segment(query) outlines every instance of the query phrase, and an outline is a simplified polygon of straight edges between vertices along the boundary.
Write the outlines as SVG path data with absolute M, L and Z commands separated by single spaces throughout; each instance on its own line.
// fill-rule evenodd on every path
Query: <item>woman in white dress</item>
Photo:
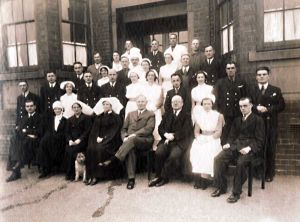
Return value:
M 151 65 L 151 61 L 147 58 L 143 58 L 141 62 L 141 66 L 143 70 L 141 73 L 140 78 L 140 82 L 142 83 L 146 83 L 146 73 L 149 72 Z
M 144 85 L 140 83 L 139 79 L 140 75 L 139 70 L 134 68 L 128 72 L 128 77 L 130 78 L 131 82 L 132 83 L 127 86 L 126 87 L 126 95 L 125 95 L 128 100 L 125 110 L 125 117 L 126 119 L 127 115 L 129 112 L 137 110 L 138 108 L 136 104 L 136 99 L 139 95 L 143 94 L 143 89 Z
M 157 71 L 153 69 L 151 69 L 146 73 L 146 77 L 147 83 L 145 84 L 144 91 L 144 95 L 146 96 L 147 100 L 147 107 L 146 105 L 147 110 L 153 111 L 155 114 L 155 128 L 153 132 L 154 140 L 155 140 L 153 144 L 153 150 L 157 150 L 157 145 L 161 138 L 158 132 L 158 127 L 162 119 L 161 106 L 162 108 L 163 102 L 163 94 L 162 87 L 157 83 L 158 75 Z
M 199 111 L 199 109 L 202 109 L 201 102 L 204 97 L 210 94 L 212 94 L 213 88 L 212 86 L 206 84 L 205 81 L 207 75 L 206 72 L 202 71 L 198 71 L 196 75 L 196 80 L 198 84 L 198 85 L 191 90 L 192 111 L 192 118 L 194 123 L 195 119 L 195 115 L 194 113 Z
M 113 52 L 113 56 L 112 69 L 113 69 L 117 72 L 121 70 L 122 70 L 122 65 L 120 59 L 120 54 L 116 51 Z
M 160 68 L 159 77 L 159 84 L 162 86 L 164 98 L 166 97 L 167 91 L 171 90 L 173 87 L 171 81 L 171 75 L 177 71 L 177 66 L 174 62 L 173 64 L 173 58 L 172 54 L 168 53 L 165 53 L 164 56 L 166 64 Z
M 98 86 L 100 87 L 105 84 L 109 82 L 109 78 L 108 75 L 109 71 L 109 67 L 104 65 L 105 66 L 101 66 L 99 69 L 101 77 L 97 82 Z
M 203 109 L 199 109 L 195 115 L 195 123 L 194 134 L 195 138 L 192 144 L 190 152 L 190 160 L 192 167 L 192 171 L 195 176 L 195 182 L 194 189 L 206 189 L 210 183 L 213 176 L 213 172 L 214 158 L 222 149 L 220 139 L 221 134 L 224 123 L 224 119 L 223 115 L 212 109 L 215 97 L 211 94 L 201 100 Z
M 75 88 L 75 84 L 71 81 L 65 81 L 60 84 L 60 88 L 66 91 L 66 92 L 62 97 L 61 95 L 60 100 L 63 106 L 64 110 L 63 116 L 66 118 L 68 118 L 74 115 L 74 113 L 72 109 L 72 105 L 77 101 L 77 96 L 73 91 Z
M 75 88 L 75 84 L 71 81 L 65 81 L 60 84 L 60 88 L 66 91 L 66 92 L 62 97 L 61 95 L 60 100 L 62 104 L 64 110 L 63 115 L 67 119 L 74 115 L 74 112 L 72 108 L 72 105 L 76 102 L 80 104 L 82 108 L 82 112 L 87 115 L 93 115 L 94 112 L 92 108 L 89 107 L 89 106 L 82 102 L 77 100 L 77 94 L 73 93 L 73 91 Z

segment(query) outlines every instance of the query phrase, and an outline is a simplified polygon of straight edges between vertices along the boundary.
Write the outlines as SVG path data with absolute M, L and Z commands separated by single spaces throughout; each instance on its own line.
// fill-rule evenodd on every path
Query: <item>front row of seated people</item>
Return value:
M 76 155 L 80 152 L 86 152 L 86 164 L 88 179 L 85 184 L 95 185 L 99 179 L 110 177 L 111 173 L 117 170 L 119 164 L 125 160 L 128 178 L 127 189 L 133 189 L 135 185 L 136 157 L 136 150 L 146 150 L 151 148 L 154 141 L 153 132 L 155 125 L 155 115 L 153 111 L 147 110 L 147 98 L 141 94 L 136 100 L 137 110 L 128 113 L 123 125 L 119 113 L 123 107 L 115 97 L 103 98 L 98 103 L 99 112 L 92 125 L 91 117 L 82 113 L 82 107 L 81 102 L 76 101 L 72 104 L 73 116 L 67 119 L 63 116 L 63 107 L 60 101 L 53 102 L 53 108 L 55 115 L 46 125 L 47 129 L 43 129 L 42 118 L 35 112 L 36 106 L 33 100 L 26 101 L 25 106 L 28 116 L 21 121 L 15 135 L 18 139 L 20 146 L 15 146 L 15 150 L 9 150 L 15 155 L 9 155 L 14 163 L 13 172 L 7 181 L 11 181 L 21 177 L 21 169 L 23 165 L 28 163 L 34 159 L 33 155 L 36 153 L 41 172 L 40 178 L 48 176 L 52 166 L 59 166 L 65 153 L 66 180 L 74 180 L 75 175 L 74 166 Z M 231 196 L 226 200 L 230 203 L 237 202 L 242 191 L 242 185 L 247 180 L 246 166 L 263 149 L 265 129 L 263 119 L 251 112 L 252 106 L 251 100 L 246 97 L 240 99 L 239 104 L 242 115 L 234 120 L 226 143 L 221 147 L 220 138 L 224 120 L 223 115 L 211 109 L 216 98 L 211 94 L 202 98 L 201 105 L 194 112 L 194 141 L 190 144 L 193 127 L 191 115 L 183 108 L 184 102 L 180 95 L 173 96 L 171 100 L 171 110 L 164 114 L 158 129 L 161 140 L 155 153 L 155 178 L 149 182 L 149 187 L 158 187 L 168 183 L 171 176 L 180 167 L 181 159 L 184 153 L 191 144 L 190 160 L 195 178 L 194 187 L 205 189 L 214 178 L 216 190 L 210 195 L 214 198 L 227 192 L 227 181 L 225 172 L 229 163 L 235 160 L 237 164 Z M 46 131 L 42 137 L 42 130 Z

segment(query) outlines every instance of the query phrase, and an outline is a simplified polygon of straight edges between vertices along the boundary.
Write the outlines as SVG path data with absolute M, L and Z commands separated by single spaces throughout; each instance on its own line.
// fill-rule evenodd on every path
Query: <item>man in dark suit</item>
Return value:
M 56 101 L 60 100 L 60 98 L 63 94 L 63 92 L 60 88 L 59 84 L 57 81 L 57 77 L 55 73 L 53 72 L 49 72 L 46 74 L 47 82 L 47 83 L 42 86 L 41 86 L 40 90 L 41 102 L 41 106 L 43 115 L 47 118 L 51 116 L 52 116 L 53 113 L 52 104 Z
M 160 67 L 166 64 L 165 63 L 163 52 L 159 51 L 159 41 L 155 39 L 153 39 L 151 45 L 151 52 L 145 57 L 150 59 L 152 66 L 152 68 L 156 70 L 159 74 Z
M 192 52 L 190 58 L 190 67 L 197 72 L 198 70 L 199 72 L 202 63 L 204 62 L 206 58 L 203 52 L 201 51 L 200 50 L 200 41 L 197 39 L 193 39 L 191 44 L 191 48 Z
M 83 78 L 83 68 L 82 63 L 77 61 L 78 62 L 74 62 L 73 67 L 75 74 L 71 79 L 71 80 L 75 85 L 74 93 L 77 93 L 78 89 L 83 85 L 84 85 L 85 82 Z
M 121 70 L 118 72 L 117 73 L 118 78 L 117 76 L 119 82 L 125 86 L 129 85 L 131 82 L 130 78 L 128 77 L 129 67 L 129 58 L 126 56 L 122 56 L 121 58 L 122 70 Z
M 190 96 L 187 89 L 182 86 L 182 78 L 180 74 L 176 73 L 175 73 L 171 75 L 171 80 L 173 87 L 173 89 L 169 90 L 167 93 L 164 105 L 164 108 L 165 112 L 169 112 L 173 110 L 172 108 L 171 101 L 174 95 L 180 95 L 183 99 L 184 102 L 183 109 L 190 113 L 191 109 L 191 105 Z
M 18 85 L 21 91 L 21 96 L 20 94 L 17 98 L 16 117 L 15 126 L 15 130 L 13 134 L 10 139 L 10 146 L 9 150 L 14 149 L 14 147 L 18 145 L 19 140 L 18 136 L 18 132 L 20 129 L 20 125 L 23 120 L 28 114 L 25 107 L 25 103 L 27 100 L 31 100 L 35 102 L 33 103 L 36 104 L 36 112 L 40 113 L 40 97 L 35 94 L 29 91 L 29 87 L 27 81 L 20 81 Z M 7 170 L 11 170 L 12 168 L 16 163 L 16 162 L 11 159 L 11 155 L 8 156 L 7 166 Z
M 135 184 L 136 158 L 135 149 L 142 150 L 150 149 L 154 141 L 153 134 L 152 135 L 155 125 L 155 116 L 153 112 L 146 109 L 147 101 L 146 97 L 142 95 L 138 96 L 136 103 L 138 107 L 137 111 L 130 112 L 126 118 L 121 132 L 123 143 L 115 155 L 110 159 L 98 165 L 103 166 L 107 166 L 114 163 L 126 160 L 126 167 L 128 176 L 128 180 L 127 189 L 133 189 Z
M 78 100 L 79 100 L 92 108 L 94 107 L 99 100 L 103 97 L 102 95 L 101 88 L 96 85 L 93 81 L 93 78 L 91 73 L 87 72 L 85 73 L 83 79 L 84 77 L 85 84 L 81 86 L 78 90 L 77 96 Z
M 18 144 L 15 146 L 11 146 L 9 152 L 10 160 L 15 163 L 12 169 L 12 174 L 8 177 L 6 181 L 10 182 L 21 178 L 21 169 L 24 164 L 30 164 L 31 162 L 36 160 L 36 155 L 39 144 L 40 139 L 42 135 L 42 120 L 40 116 L 36 111 L 36 106 L 33 100 L 26 100 L 25 104 L 26 112 L 27 110 L 27 115 L 23 117 L 21 121 L 17 130 L 17 134 Z
M 149 187 L 157 186 L 161 186 L 168 183 L 170 176 L 175 173 L 180 165 L 180 161 L 185 151 L 189 148 L 191 140 L 190 141 L 190 136 L 192 132 L 192 125 L 191 118 L 190 114 L 186 112 L 183 108 L 183 99 L 178 94 L 172 98 L 172 110 L 165 113 L 160 124 L 158 128 L 159 133 L 162 139 L 159 143 L 157 149 L 155 153 L 155 178 L 149 182 Z
M 282 96 L 280 88 L 274 86 L 269 83 L 269 79 L 270 69 L 267 67 L 259 67 L 256 72 L 256 77 L 257 83 L 252 85 L 249 89 L 249 93 L 247 93 L 251 96 L 253 103 L 253 112 L 263 118 L 265 123 L 266 129 L 266 138 L 267 136 L 266 145 L 266 181 L 270 183 L 275 175 L 275 160 L 277 137 L 277 128 L 278 124 L 277 121 L 278 117 L 278 113 L 282 112 L 285 107 L 285 102 Z
M 216 84 L 217 80 L 221 78 L 226 77 L 226 75 L 222 67 L 222 65 L 219 59 L 215 58 L 215 51 L 213 47 L 214 46 L 209 45 L 205 47 L 205 57 L 206 57 L 200 66 L 200 69 L 206 72 L 207 73 L 206 82 L 208 85 L 212 85 L 213 86 Z
M 125 96 L 126 92 L 126 88 L 125 87 L 118 79 L 116 71 L 114 69 L 110 69 L 108 74 L 109 80 L 109 82 L 101 86 L 101 90 L 103 95 L 103 97 L 114 97 L 118 98 L 121 104 L 125 107 L 126 107 L 127 100 Z
M 216 190 L 210 195 L 213 197 L 217 197 L 225 193 L 227 189 L 226 170 L 229 163 L 236 160 L 237 162 L 233 184 L 232 194 L 227 200 L 228 203 L 234 203 L 238 201 L 242 192 L 242 186 L 247 178 L 247 174 L 246 167 L 253 158 L 260 153 L 263 148 L 265 137 L 265 131 L 263 119 L 251 112 L 252 107 L 251 98 L 240 98 L 239 104 L 242 116 L 235 119 L 232 125 L 230 133 L 225 145 L 223 145 L 223 150 L 214 158 L 214 175 Z
M 87 71 L 91 73 L 93 77 L 93 81 L 96 82 L 97 82 L 97 80 L 101 78 L 100 72 L 100 68 L 103 64 L 101 63 L 102 59 L 102 58 L 99 52 L 97 51 L 96 50 L 93 54 L 94 64 L 88 66 Z
M 196 77 L 195 73 L 197 72 L 191 68 L 189 64 L 190 62 L 190 56 L 187 54 L 185 54 L 181 56 L 181 62 L 182 66 L 181 69 L 177 70 L 176 73 L 181 75 L 182 77 L 182 84 L 185 89 L 187 89 L 189 94 L 190 94 L 192 88 L 196 86 L 197 84 Z
M 214 88 L 214 93 L 216 97 L 216 101 L 215 105 L 217 110 L 224 115 L 225 125 L 222 131 L 221 141 L 222 145 L 227 141 L 228 134 L 229 134 L 232 123 L 235 118 L 241 115 L 239 108 L 239 99 L 246 96 L 247 92 L 247 88 L 246 83 L 240 76 L 236 74 L 237 68 L 236 63 L 232 61 L 228 61 L 226 67 L 227 77 L 218 80 Z

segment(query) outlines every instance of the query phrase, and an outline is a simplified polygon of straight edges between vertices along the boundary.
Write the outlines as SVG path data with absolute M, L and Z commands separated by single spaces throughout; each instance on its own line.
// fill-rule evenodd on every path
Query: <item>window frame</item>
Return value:
M 218 7 L 218 16 L 219 22 L 218 20 L 219 28 L 220 47 L 220 52 L 222 56 L 231 55 L 233 52 L 234 54 L 234 23 L 233 8 L 233 4 L 232 0 L 223 0 L 219 2 Z M 222 7 L 226 4 L 227 4 L 226 17 L 226 24 L 222 26 L 221 21 L 221 11 Z M 227 30 L 227 50 L 229 50 L 225 53 L 223 53 L 223 31 L 226 30 Z M 230 30 L 232 26 L 232 48 L 231 50 L 230 32 L 231 34 Z M 232 18 L 230 21 L 230 10 L 232 10 Z M 228 8 L 228 6 L 231 6 L 231 9 Z
M 22 0 L 22 14 L 23 20 L 17 21 L 11 21 L 7 23 L 3 21 L 1 25 L 2 35 L 2 46 L 4 50 L 3 56 L 4 68 L 10 72 L 21 72 L 34 71 L 38 70 L 39 66 L 38 51 L 37 30 L 36 19 L 36 10 L 35 5 L 34 3 L 33 10 L 33 19 L 24 19 L 24 0 Z M 35 26 L 35 43 L 34 43 L 36 47 L 36 56 L 37 64 L 33 65 L 29 65 L 29 48 L 28 46 L 32 43 L 28 43 L 27 32 L 28 34 L 26 25 L 31 23 Z M 22 45 L 26 45 L 26 48 L 27 64 L 23 66 L 19 66 L 19 53 L 17 49 L 17 47 Z M 25 43 L 17 43 L 16 41 L 17 37 L 16 26 L 21 24 L 25 24 Z M 10 46 L 14 46 L 16 51 L 17 66 L 9 67 L 8 49 Z M 8 41 L 8 35 L 7 31 L 9 26 L 14 26 L 14 30 L 15 36 L 14 35 L 15 43 L 13 44 L 9 44 Z M 6 0 L 0 0 L 0 5 L 2 5 Z M 13 8 L 12 6 L 11 11 L 13 14 Z M 15 0 L 8 0 L 12 2 Z M 32 2 L 35 3 L 35 1 Z M 3 20 L 2 17 L 1 20 Z
M 63 18 L 62 11 L 62 0 L 59 0 L 59 15 L 61 38 L 60 45 L 61 43 L 61 50 L 62 54 L 61 55 L 62 69 L 68 71 L 73 71 L 73 65 L 65 65 L 64 62 L 64 55 L 63 46 L 66 45 L 72 45 L 74 48 L 74 55 L 75 61 L 73 62 L 77 61 L 76 58 L 76 46 L 80 46 L 82 44 L 80 43 L 75 43 L 77 42 L 72 43 L 64 42 L 63 37 L 63 23 L 73 25 L 72 29 L 72 35 L 74 35 L 74 40 L 75 38 L 75 27 L 74 25 L 83 25 L 86 30 L 85 34 L 86 48 L 87 57 L 86 60 L 86 66 L 83 65 L 84 68 L 88 68 L 91 58 L 90 45 L 91 47 L 91 38 L 90 31 L 91 33 L 90 20 L 90 1 L 88 0 L 70 0 L 68 1 L 78 2 L 82 2 L 86 4 L 86 23 L 82 23 L 75 21 L 75 11 L 77 10 L 73 10 L 73 15 L 74 20 L 67 20 Z
M 265 13 L 264 6 L 264 1 L 258 0 L 256 1 L 257 15 L 257 31 L 258 29 L 257 36 L 257 51 L 267 51 L 277 49 L 285 49 L 300 48 L 300 39 L 292 40 L 284 40 L 285 34 L 285 16 L 283 16 L 283 41 L 271 42 L 264 42 L 264 17 Z M 287 9 L 287 11 L 284 7 L 282 10 L 275 10 L 278 11 L 282 11 L 284 15 L 284 13 L 289 10 L 294 10 L 292 9 Z

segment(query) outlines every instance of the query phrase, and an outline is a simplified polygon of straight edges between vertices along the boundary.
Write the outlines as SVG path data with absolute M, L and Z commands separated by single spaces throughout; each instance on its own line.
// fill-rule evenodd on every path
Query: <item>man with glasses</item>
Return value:
M 285 107 L 285 102 L 282 96 L 280 88 L 274 86 L 269 83 L 270 73 L 270 69 L 267 67 L 259 67 L 256 71 L 256 77 L 257 83 L 252 85 L 249 89 L 249 93 L 253 101 L 253 112 L 257 114 L 263 118 L 265 123 L 266 129 L 266 140 L 267 144 L 265 144 L 266 148 L 266 181 L 269 182 L 273 181 L 273 177 L 275 176 L 275 159 L 277 138 L 278 118 L 278 113 L 283 111 Z
M 25 107 L 27 114 L 20 122 L 19 126 L 17 130 L 17 138 L 19 141 L 16 146 L 11 146 L 9 152 L 10 159 L 15 163 L 12 169 L 12 174 L 8 177 L 6 181 L 10 182 L 21 178 L 21 169 L 24 164 L 29 164 L 34 161 L 36 161 L 36 155 L 39 144 L 40 139 L 42 135 L 42 121 L 40 115 L 36 111 L 36 103 L 32 100 L 26 100 Z
M 228 203 L 234 203 L 238 201 L 242 192 L 242 186 L 247 178 L 247 166 L 252 159 L 257 155 L 258 155 L 263 148 L 265 136 L 265 132 L 263 119 L 251 111 L 253 106 L 250 98 L 244 97 L 239 100 L 239 106 L 242 116 L 235 118 L 231 128 L 230 133 L 225 143 L 222 148 L 223 150 L 214 158 L 214 177 L 216 189 L 211 195 L 213 197 L 217 197 L 227 192 L 227 186 L 226 171 L 229 164 L 233 161 L 237 162 L 236 168 L 234 176 L 232 193 L 227 200 Z
M 215 105 L 217 110 L 224 115 L 225 125 L 222 131 L 221 142 L 223 145 L 225 141 L 226 142 L 233 120 L 237 117 L 241 115 L 239 108 L 239 102 L 240 98 L 245 97 L 247 93 L 247 88 L 246 83 L 240 76 L 236 74 L 237 70 L 236 62 L 230 61 L 226 63 L 226 69 L 227 77 L 218 80 L 214 88 L 214 93 L 216 97 L 216 101 Z
M 160 51 L 159 50 L 159 41 L 154 39 L 151 44 L 151 51 L 146 57 L 150 59 L 152 66 L 152 68 L 159 72 L 161 66 L 165 65 L 164 56 L 162 52 Z

